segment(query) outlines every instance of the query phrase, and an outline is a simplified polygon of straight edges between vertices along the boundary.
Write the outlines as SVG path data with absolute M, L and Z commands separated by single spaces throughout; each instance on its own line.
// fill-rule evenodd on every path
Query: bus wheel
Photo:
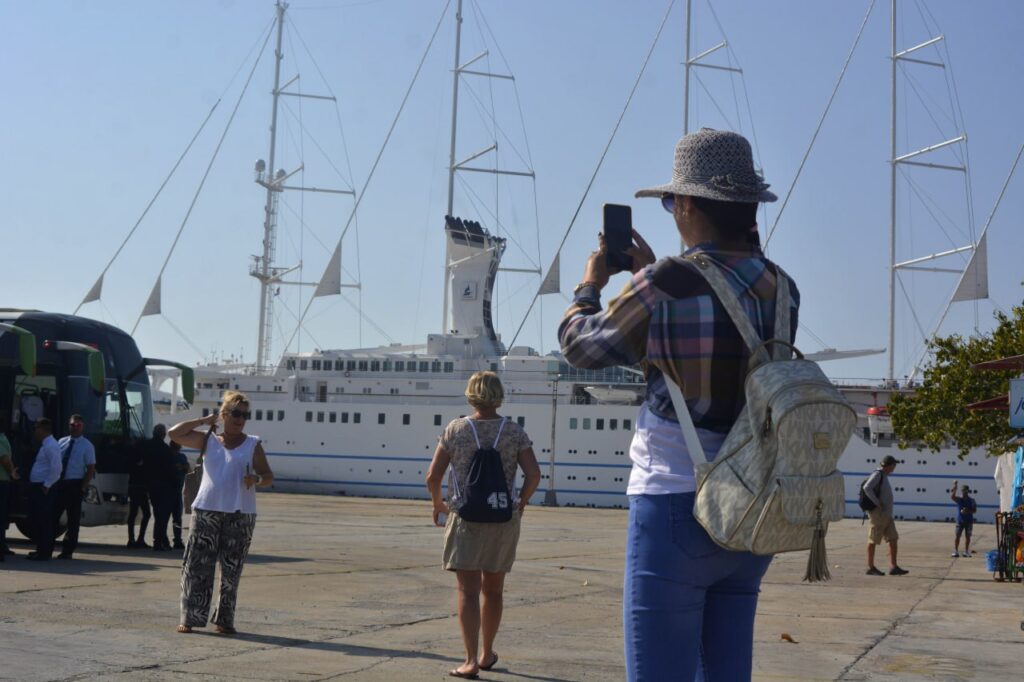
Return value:
M 20 518 L 15 520 L 15 524 L 21 534 L 31 541 L 36 542 L 34 526 L 29 519 Z M 54 529 L 54 540 L 60 538 L 66 530 L 66 525 L 63 515 L 56 523 Z

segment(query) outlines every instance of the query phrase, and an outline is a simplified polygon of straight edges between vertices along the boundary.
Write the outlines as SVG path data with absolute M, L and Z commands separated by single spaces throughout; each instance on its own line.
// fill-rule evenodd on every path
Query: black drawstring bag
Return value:
M 503 523 L 512 519 L 513 503 L 497 446 L 506 419 L 503 418 L 493 445 L 488 448 L 481 447 L 475 426 L 472 420 L 466 419 L 472 428 L 477 447 L 472 457 L 464 485 L 460 490 L 453 466 L 451 472 L 451 482 L 459 516 L 466 521 L 489 523 Z

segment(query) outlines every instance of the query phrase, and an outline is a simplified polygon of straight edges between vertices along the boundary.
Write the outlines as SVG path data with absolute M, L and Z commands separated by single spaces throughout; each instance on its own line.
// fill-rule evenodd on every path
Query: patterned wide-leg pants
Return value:
M 219 562 L 221 575 L 219 603 L 213 614 L 212 623 L 227 628 L 234 628 L 234 618 L 239 582 L 254 531 L 256 515 L 237 512 L 231 513 L 194 510 L 188 539 L 183 558 L 181 585 L 181 624 L 190 627 L 203 627 L 207 624 L 212 598 L 216 566 Z

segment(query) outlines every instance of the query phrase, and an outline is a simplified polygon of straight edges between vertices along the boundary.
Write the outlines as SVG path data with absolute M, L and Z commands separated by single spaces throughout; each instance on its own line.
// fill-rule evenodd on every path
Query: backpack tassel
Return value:
M 804 580 L 811 583 L 816 582 L 829 581 L 831 577 L 828 566 L 825 541 L 826 530 L 822 520 L 822 501 L 819 500 L 816 507 L 816 522 L 809 554 L 807 568 Z

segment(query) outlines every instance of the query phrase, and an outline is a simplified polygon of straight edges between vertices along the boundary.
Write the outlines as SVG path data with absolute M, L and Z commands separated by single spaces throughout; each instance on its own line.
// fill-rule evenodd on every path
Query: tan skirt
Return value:
M 520 533 L 521 512 L 515 511 L 510 521 L 503 523 L 482 523 L 465 521 L 455 512 L 449 514 L 446 524 L 444 541 L 443 566 L 445 570 L 478 570 L 497 573 L 509 572 L 513 565 Z

